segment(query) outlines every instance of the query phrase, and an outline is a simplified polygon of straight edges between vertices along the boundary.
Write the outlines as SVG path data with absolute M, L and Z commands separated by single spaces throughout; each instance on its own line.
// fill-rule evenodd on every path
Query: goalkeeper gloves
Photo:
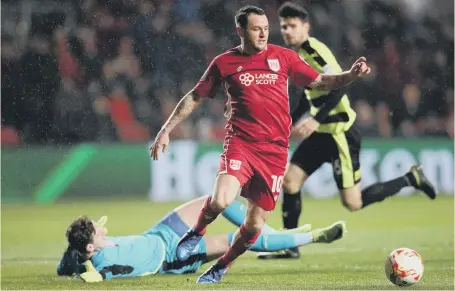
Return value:
M 95 223 L 99 226 L 102 227 L 105 234 L 106 236 L 108 232 L 107 226 L 106 228 L 105 226 L 106 224 L 108 219 L 107 216 L 103 216 Z
M 97 272 L 92 263 L 90 260 L 87 260 L 84 264 L 86 268 L 86 272 L 83 273 L 79 275 L 82 280 L 87 283 L 103 282 L 103 278 L 102 275 L 98 272 Z

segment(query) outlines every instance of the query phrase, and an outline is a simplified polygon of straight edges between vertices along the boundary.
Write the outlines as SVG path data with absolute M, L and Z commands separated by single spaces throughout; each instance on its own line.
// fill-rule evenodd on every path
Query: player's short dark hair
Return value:
M 80 216 L 71 223 L 66 232 L 66 236 L 69 244 L 69 247 L 78 251 L 82 255 L 88 253 L 86 248 L 88 244 L 92 242 L 95 231 L 95 227 L 91 219 L 86 216 Z
M 285 2 L 280 6 L 279 11 L 279 16 L 283 18 L 292 18 L 297 17 L 303 22 L 308 22 L 309 20 L 309 15 L 308 11 L 301 6 L 295 3 L 291 2 Z
M 246 29 L 248 22 L 248 17 L 250 14 L 265 15 L 265 14 L 264 10 L 258 7 L 250 5 L 246 5 L 238 10 L 235 16 L 235 21 L 236 25 L 241 27 L 242 29 Z

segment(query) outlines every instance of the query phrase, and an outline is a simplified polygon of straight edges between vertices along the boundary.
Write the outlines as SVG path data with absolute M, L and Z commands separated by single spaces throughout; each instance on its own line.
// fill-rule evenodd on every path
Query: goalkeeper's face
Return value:
M 91 251 L 95 251 L 103 249 L 105 244 L 105 237 L 106 235 L 105 230 L 102 226 L 98 225 L 95 221 L 92 220 L 94 227 L 94 231 L 92 235 L 92 239 L 91 243 L 92 247 L 89 247 Z
M 244 35 L 245 43 L 250 45 L 252 48 L 258 52 L 262 51 L 266 48 L 268 40 L 269 32 L 269 25 L 267 17 L 264 15 L 250 14 L 248 17 L 248 21 L 246 29 L 244 31 Z

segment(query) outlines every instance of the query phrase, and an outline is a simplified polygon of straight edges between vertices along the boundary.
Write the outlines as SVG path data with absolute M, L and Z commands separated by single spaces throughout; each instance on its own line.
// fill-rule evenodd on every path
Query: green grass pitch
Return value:
M 62 290 L 75 289 L 128 290 L 147 289 L 254 289 L 258 290 L 271 289 L 342 289 L 346 290 L 363 289 L 398 289 L 387 280 L 384 274 L 384 257 L 395 248 L 408 247 L 416 250 L 424 257 L 425 269 L 422 281 L 406 289 L 454 290 L 454 197 L 439 197 L 433 202 L 422 196 L 415 196 L 411 198 L 395 197 L 356 213 L 350 213 L 342 207 L 337 199 L 325 200 L 305 199 L 301 223 L 310 223 L 315 227 L 322 227 L 339 220 L 346 220 L 349 232 L 346 238 L 329 245 L 309 245 L 301 248 L 302 256 L 300 260 L 258 261 L 252 253 L 247 253 L 236 262 L 220 284 L 208 286 L 199 286 L 195 284 L 196 277 L 207 268 L 207 263 L 197 274 L 185 275 L 150 276 L 138 278 L 113 280 L 95 284 L 86 284 L 76 279 L 56 276 L 55 267 L 65 247 L 65 229 L 73 218 L 81 214 L 86 214 L 98 219 L 102 215 L 109 215 L 108 227 L 110 235 L 122 235 L 139 233 L 148 228 L 177 204 L 157 204 L 147 201 L 76 202 L 47 206 L 2 206 L 2 218 L 1 277 L 2 289 L 43 289 Z M 220 217 L 209 230 L 209 234 L 233 231 L 234 227 Z M 270 220 L 270 225 L 277 228 L 281 226 L 280 210 L 276 210 Z

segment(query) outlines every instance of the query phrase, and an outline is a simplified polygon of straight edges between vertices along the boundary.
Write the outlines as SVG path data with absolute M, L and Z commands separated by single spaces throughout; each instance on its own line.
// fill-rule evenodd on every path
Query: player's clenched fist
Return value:
M 316 131 L 320 124 L 313 117 L 309 117 L 305 119 L 298 122 L 297 122 L 292 131 L 293 135 L 303 139 L 307 138 L 315 131 Z
M 360 57 L 360 58 L 356 60 L 356 61 L 351 68 L 350 73 L 358 77 L 362 77 L 365 75 L 369 74 L 371 70 L 368 66 L 366 62 L 366 58 L 364 57 Z
M 151 146 L 149 150 L 150 150 L 150 154 L 153 159 L 154 160 L 158 160 L 159 153 L 160 149 L 161 149 L 163 153 L 164 153 L 169 143 L 169 135 L 168 133 L 164 131 L 160 131 L 156 137 L 154 142 Z

